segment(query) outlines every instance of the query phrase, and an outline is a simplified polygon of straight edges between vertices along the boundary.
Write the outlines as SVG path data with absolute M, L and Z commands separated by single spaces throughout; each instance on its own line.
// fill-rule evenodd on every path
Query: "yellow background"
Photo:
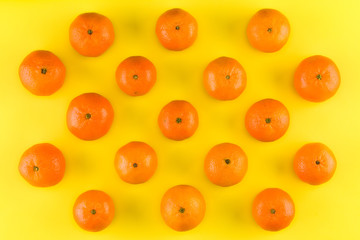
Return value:
M 92 2 L 4 1 L 0 3 L 1 34 L 0 39 L 0 151 L 1 163 L 0 186 L 0 239 L 276 239 L 359 239 L 360 198 L 360 156 L 359 152 L 360 116 L 360 60 L 360 1 L 302 0 L 297 4 L 290 0 L 267 1 L 247 1 L 231 0 L 193 2 L 189 0 L 153 1 L 133 1 Z M 114 123 L 108 134 L 99 140 L 88 142 L 77 139 L 68 130 L 65 123 L 66 108 L 73 97 L 86 92 L 97 92 L 108 98 L 115 109 Z M 320 53 L 333 59 L 340 69 L 342 80 L 339 90 L 334 97 L 324 103 L 311 103 L 300 98 L 294 89 L 292 79 L 296 67 L 303 58 Z M 161 219 L 159 208 L 160 199 L 167 189 L 178 184 L 190 184 L 199 189 L 206 199 L 207 211 L 203 222 L 193 230 L 181 233 L 173 231 Z M 67 69 L 66 81 L 59 91 L 48 97 L 38 97 L 31 94 L 21 85 L 18 75 L 18 66 L 27 54 L 38 49 L 50 50 L 62 60 Z M 49 142 L 61 149 L 66 158 L 66 174 L 58 185 L 48 188 L 34 188 L 22 179 L 17 169 L 20 156 L 28 147 L 41 142 Z M 110 18 L 114 25 L 116 37 L 115 42 L 105 54 L 96 58 L 83 57 L 71 48 L 68 38 L 68 26 L 77 15 L 89 11 L 99 12 Z M 222 142 L 232 142 L 242 147 L 249 158 L 249 170 L 242 182 L 233 187 L 223 188 L 214 185 L 208 181 L 203 171 L 204 156 L 212 146 Z M 209 98 L 202 85 L 202 73 L 208 62 L 220 56 L 229 56 L 237 59 L 245 68 L 249 82 L 242 95 L 234 101 L 222 102 Z M 291 116 L 290 128 L 284 137 L 272 143 L 259 142 L 249 135 L 244 126 L 244 113 L 255 101 L 270 97 L 282 101 L 287 107 Z M 250 17 L 260 8 L 276 8 L 287 16 L 292 27 L 288 43 L 278 53 L 265 54 L 252 48 L 246 39 L 245 28 Z M 267 187 L 279 187 L 288 192 L 295 202 L 296 212 L 294 220 L 288 228 L 278 232 L 267 232 L 258 227 L 251 216 L 251 203 L 256 194 Z M 158 155 L 159 163 L 157 171 L 151 180 L 141 185 L 131 185 L 121 181 L 113 168 L 113 159 L 118 148 L 132 140 L 144 141 L 153 146 Z M 320 186 L 311 186 L 300 181 L 293 172 L 292 161 L 295 153 L 304 143 L 321 141 L 333 150 L 338 162 L 338 167 L 334 176 L 329 182 Z M 199 33 L 195 44 L 184 52 L 174 52 L 164 49 L 157 40 L 154 29 L 157 17 L 172 7 L 181 7 L 191 13 L 198 21 Z M 115 201 L 116 215 L 111 225 L 102 232 L 90 233 L 78 227 L 72 217 L 72 206 L 77 196 L 88 189 L 99 189 L 108 193 Z M 174 99 L 188 100 L 197 108 L 200 120 L 199 127 L 194 136 L 187 140 L 179 142 L 168 140 L 161 133 L 157 125 L 157 115 L 165 104 Z M 131 55 L 142 55 L 150 59 L 157 68 L 158 78 L 154 87 L 147 95 L 140 97 L 129 97 L 118 88 L 115 81 L 115 69 L 122 60 Z

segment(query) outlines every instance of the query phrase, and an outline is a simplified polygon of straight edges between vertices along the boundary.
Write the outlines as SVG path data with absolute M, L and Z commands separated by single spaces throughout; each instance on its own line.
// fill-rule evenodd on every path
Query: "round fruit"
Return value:
M 247 36 L 250 43 L 253 47 L 261 51 L 266 52 L 274 52 L 280 50 L 286 43 L 288 39 L 290 31 L 290 25 L 287 19 L 283 14 L 276 10 L 272 9 L 262 9 L 257 12 L 251 19 L 247 27 Z
M 162 198 L 161 203 L 161 214 L 163 219 L 168 226 L 177 231 L 186 231 L 195 228 L 203 219 L 205 214 L 206 206 L 205 201 L 201 193 L 195 188 L 191 186 L 185 185 L 179 185 L 169 189 Z
M 198 29 L 197 22 L 194 17 L 187 12 L 179 8 L 175 8 L 167 11 L 160 16 L 157 21 L 156 26 L 156 34 L 161 44 L 167 49 L 176 51 L 183 50 L 191 46 L 194 42 L 197 36 Z
M 18 167 L 19 171 L 23 178 L 33 186 L 42 187 L 47 187 L 55 185 L 61 181 L 64 175 L 65 171 L 65 159 L 61 151 L 53 145 L 48 143 L 41 143 L 33 146 L 26 150 L 21 157 L 20 162 Z
M 238 97 L 244 90 L 246 86 L 246 75 L 245 71 L 238 61 L 232 58 L 226 57 L 221 57 L 216 59 L 209 63 L 204 72 L 203 77 L 203 81 L 206 91 L 213 97 L 220 100 L 232 100 Z
M 105 52 L 112 44 L 114 40 L 114 31 L 112 23 L 108 18 L 100 14 L 96 13 L 84 13 L 75 18 L 70 27 L 69 34 L 70 43 L 75 50 L 79 53 L 84 56 L 95 57 L 99 56 Z
M 192 136 L 195 132 L 198 126 L 198 115 L 196 110 L 189 102 L 181 100 L 176 100 L 169 103 L 163 107 L 159 115 L 158 120 L 158 124 L 164 136 L 170 139 L 175 140 L 183 140 Z
M 143 183 L 147 181 L 152 177 L 156 170 L 157 166 L 157 157 L 156 153 L 151 146 L 143 142 L 130 142 L 118 150 L 115 157 L 115 168 L 118 174 L 122 180 L 128 183 L 135 184 Z
M 294 217 L 295 212 L 295 208 L 294 203 L 289 194 L 282 190 L 277 188 L 268 188 L 259 193 L 253 201 L 252 212 L 253 217 L 258 225 L 264 229 L 270 231 L 278 231 L 287 227 L 292 221 Z
M 246 114 L 245 121 L 245 125 L 247 130 L 252 136 L 258 140 L 266 142 L 273 141 L 277 140 L 284 135 L 287 130 L 289 126 L 289 119 L 290 121 L 289 113 L 286 107 L 280 102 L 276 100 L 272 99 L 264 99 L 257 102 L 250 107 Z
M 299 178 L 303 181 L 313 185 L 318 185 L 326 182 L 330 180 L 334 174 L 336 169 L 336 159 L 332 151 L 325 145 L 321 143 L 310 143 L 305 145 L 297 151 L 294 160 L 293 165 L 295 172 Z
M 106 228 L 112 221 L 114 217 L 115 209 L 114 204 L 112 199 L 109 195 L 102 191 L 96 190 L 91 190 L 81 194 L 76 200 L 73 209 L 73 216 L 76 222 L 79 226 L 85 230 L 89 231 L 94 232 L 100 231 Z
M 122 91 L 131 96 L 140 96 L 145 94 L 152 88 L 156 81 L 156 71 L 155 67 L 151 61 L 144 57 L 140 56 L 133 56 L 128 58 L 121 62 L 117 69 L 116 74 L 116 80 L 118 85 Z
M 234 144 L 228 143 L 223 143 L 215 146 L 209 151 L 205 159 L 204 169 L 206 175 L 210 181 L 217 185 L 224 187 L 235 185 L 241 181 L 245 175 L 248 165 L 247 161 L 247 157 L 244 151 L 238 146 Z
M 109 101 L 104 97 L 96 93 L 85 93 L 73 99 L 70 104 L 67 111 L 67 125 L 69 130 L 77 137 L 84 140 L 94 140 L 99 138 L 103 136 L 107 133 L 111 126 L 113 121 L 114 116 L 114 112 L 112 107 Z
M 57 56 L 50 52 L 42 50 L 38 50 L 31 53 L 24 59 L 20 65 L 19 70 L 19 76 L 22 83 L 25 88 L 29 91 L 35 95 L 42 96 L 48 96 L 54 93 L 59 89 L 60 89 L 64 82 L 66 71 L 65 66 Z
M 340 74 L 338 69 L 334 62 L 330 59 L 323 56 L 318 55 L 307 58 L 302 61 L 297 68 L 294 77 L 294 85 L 296 90 L 301 97 L 309 101 L 315 102 L 319 102 L 324 101 L 328 99 L 334 95 L 337 91 L 339 87 L 341 79 L 340 78 Z

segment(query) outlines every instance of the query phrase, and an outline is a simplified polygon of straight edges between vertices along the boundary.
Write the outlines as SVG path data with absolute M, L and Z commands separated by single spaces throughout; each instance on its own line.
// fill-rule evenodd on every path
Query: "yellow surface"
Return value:
M 0 3 L 1 36 L 0 41 L 0 144 L 1 170 L 0 179 L 0 239 L 240 239 L 359 239 L 360 195 L 359 181 L 360 87 L 359 59 L 360 55 L 360 1 L 321 1 L 305 0 L 298 4 L 288 0 L 276 1 L 228 0 L 214 1 L 139 1 L 94 2 L 52 2 L 4 1 Z M 108 97 L 115 110 L 114 123 L 108 134 L 99 140 L 88 142 L 77 139 L 68 130 L 65 123 L 65 113 L 70 100 L 83 92 L 96 92 Z M 328 101 L 321 103 L 311 103 L 300 98 L 293 88 L 292 79 L 295 68 L 302 59 L 315 54 L 321 54 L 332 58 L 340 69 L 342 80 L 338 93 Z M 206 199 L 207 211 L 203 222 L 192 231 L 178 233 L 166 226 L 160 216 L 159 205 L 163 192 L 176 184 L 190 184 L 199 189 Z M 64 63 L 67 69 L 66 81 L 62 88 L 50 97 L 38 97 L 31 94 L 22 86 L 18 77 L 18 66 L 27 54 L 39 48 L 53 51 Z M 31 186 L 20 176 L 17 167 L 20 156 L 28 147 L 41 142 L 52 142 L 64 152 L 67 165 L 65 176 L 60 184 L 49 188 L 36 188 Z M 115 44 L 103 55 L 96 58 L 83 57 L 71 48 L 68 38 L 68 26 L 78 14 L 89 11 L 101 12 L 112 20 L 116 35 Z M 244 114 L 254 101 L 269 97 L 280 100 L 288 107 L 291 117 L 289 130 L 283 138 L 271 143 L 263 143 L 251 138 L 244 126 Z M 234 57 L 242 64 L 248 74 L 248 84 L 243 94 L 235 101 L 223 102 L 209 98 L 202 85 L 202 72 L 210 61 L 219 56 Z M 249 158 L 249 169 L 242 182 L 233 187 L 221 188 L 208 181 L 203 171 L 204 156 L 214 144 L 230 141 L 241 146 Z M 292 28 L 288 43 L 279 52 L 266 54 L 253 49 L 246 39 L 245 28 L 250 17 L 258 10 L 265 7 L 278 9 L 287 16 Z M 267 187 L 278 187 L 287 191 L 294 199 L 296 210 L 294 221 L 287 229 L 279 232 L 267 232 L 258 227 L 251 216 L 251 203 L 257 193 Z M 118 148 L 132 140 L 146 141 L 156 150 L 159 160 L 157 172 L 149 182 L 141 185 L 132 185 L 122 182 L 114 170 L 113 159 Z M 292 170 L 292 160 L 296 150 L 307 142 L 320 141 L 329 146 L 337 157 L 338 167 L 332 180 L 320 186 L 311 186 L 300 181 Z M 190 12 L 198 21 L 199 34 L 194 46 L 182 52 L 168 51 L 161 46 L 155 35 L 155 23 L 160 14 L 173 7 L 181 7 Z M 77 196 L 88 189 L 101 189 L 113 197 L 116 208 L 116 215 L 111 225 L 102 232 L 90 233 L 78 228 L 72 216 L 72 206 Z M 193 137 L 185 141 L 177 142 L 166 139 L 157 127 L 157 115 L 164 105 L 174 99 L 188 100 L 197 108 L 200 120 L 199 128 Z M 118 88 L 115 81 L 115 69 L 122 60 L 131 55 L 142 55 L 150 59 L 157 68 L 158 78 L 154 87 L 147 95 L 140 97 L 129 97 Z

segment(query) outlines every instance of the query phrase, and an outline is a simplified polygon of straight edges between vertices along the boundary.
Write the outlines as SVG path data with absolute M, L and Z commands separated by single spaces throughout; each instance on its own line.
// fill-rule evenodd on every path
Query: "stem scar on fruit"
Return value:
M 226 159 L 224 160 L 226 164 L 230 164 L 231 160 L 230 162 L 230 159 Z
M 226 79 L 230 79 L 230 75 L 226 75 L 225 79 L 226 77 Z
M 184 213 L 185 212 L 185 208 L 181 207 L 180 207 L 179 211 L 180 213 Z
M 267 32 L 271 33 L 272 32 L 272 28 L 268 28 L 267 31 Z
M 89 113 L 88 112 L 85 116 L 86 119 L 90 119 L 91 118 L 91 114 Z
M 96 213 L 96 211 L 97 210 L 93 209 L 89 212 L 91 212 L 91 214 L 95 215 Z
M 136 75 L 133 75 L 133 79 L 137 80 L 138 79 L 138 75 L 134 74 Z
M 92 35 L 93 31 L 90 29 L 86 32 L 90 35 Z
M 44 75 L 47 73 L 47 69 L 45 68 L 41 68 L 41 74 L 45 74 Z
M 320 161 L 318 160 L 317 159 L 315 163 L 317 164 L 315 165 L 318 165 L 320 164 Z
M 271 118 L 266 118 L 265 121 L 267 124 L 271 123 Z
M 39 171 L 39 167 L 35 166 L 34 165 L 33 169 L 35 172 Z
M 270 212 L 271 214 L 275 214 L 276 212 L 276 210 L 275 209 L 271 209 Z
M 176 117 L 176 121 L 178 124 L 182 122 L 182 119 L 178 117 L 177 119 Z
M 133 167 L 136 168 L 138 167 L 138 164 L 137 163 L 133 163 Z
M 175 28 L 177 30 L 181 29 L 179 28 L 181 27 L 177 25 Z
M 322 78 L 321 74 L 319 74 L 315 77 L 319 80 L 323 79 Z

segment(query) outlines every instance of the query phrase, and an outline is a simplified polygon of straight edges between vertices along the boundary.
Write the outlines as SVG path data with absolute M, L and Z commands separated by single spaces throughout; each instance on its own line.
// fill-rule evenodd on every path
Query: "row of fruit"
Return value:
M 206 205 L 203 196 L 196 188 L 186 185 L 179 185 L 168 190 L 164 195 L 161 202 L 161 214 L 166 224 L 178 231 L 185 231 L 196 227 L 202 220 L 205 214 Z M 61 151 L 53 145 L 48 143 L 34 145 L 25 151 L 21 158 L 19 165 L 20 174 L 31 184 L 38 187 L 47 187 L 55 185 L 61 181 L 65 172 L 65 159 Z M 246 154 L 239 146 L 229 143 L 224 143 L 214 146 L 206 155 L 204 163 L 204 170 L 207 177 L 212 183 L 222 187 L 233 186 L 242 180 L 247 170 L 248 162 Z M 156 170 L 158 162 L 156 153 L 152 147 L 143 142 L 130 142 L 119 149 L 116 154 L 114 164 L 117 173 L 122 180 L 131 184 L 138 184 L 146 182 L 152 177 Z M 256 196 L 252 208 L 254 220 L 264 229 L 274 231 L 280 230 L 290 224 L 294 216 L 294 202 L 286 192 L 277 188 L 264 190 Z M 324 183 L 332 177 L 336 168 L 336 160 L 334 155 L 328 147 L 320 143 L 311 143 L 303 146 L 296 154 L 293 162 L 294 170 L 300 179 L 310 184 L 316 185 Z M 114 204 L 110 196 L 101 191 L 91 190 L 80 195 L 75 202 L 73 212 L 75 221 L 84 229 L 90 231 L 100 231 L 110 224 L 114 216 Z M 276 215 L 276 217 L 269 217 L 269 214 Z

